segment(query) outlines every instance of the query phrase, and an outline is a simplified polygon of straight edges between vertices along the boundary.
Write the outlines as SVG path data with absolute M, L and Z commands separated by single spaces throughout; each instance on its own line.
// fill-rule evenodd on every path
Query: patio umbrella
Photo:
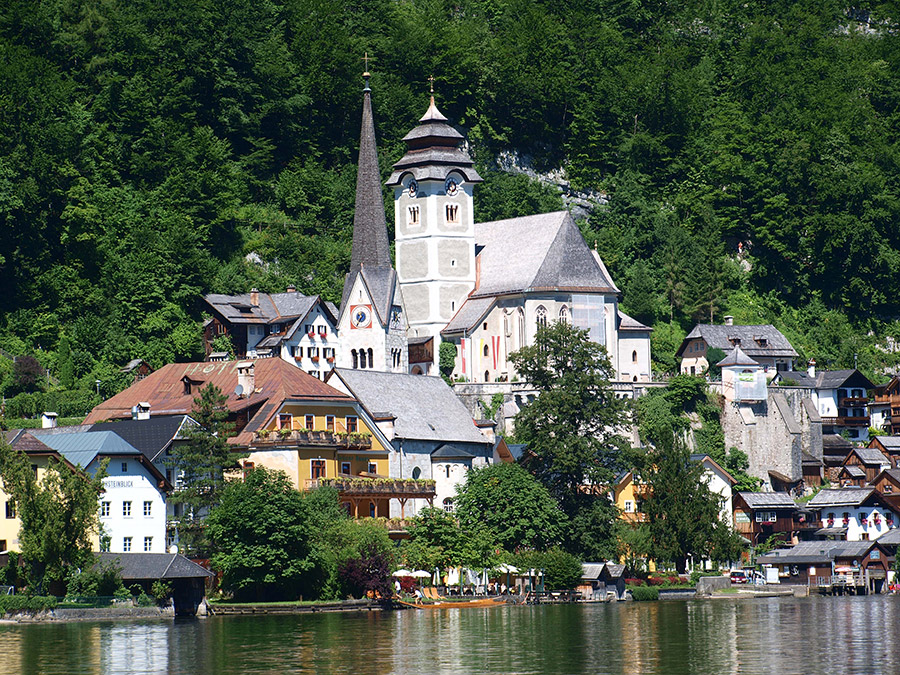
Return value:
M 399 569 L 392 574 L 392 576 L 397 577 L 402 577 L 417 576 L 416 572 L 411 572 L 405 569 Z
M 408 573 L 408 576 L 419 578 L 428 578 L 432 576 L 428 571 L 421 570 L 418 570 Z

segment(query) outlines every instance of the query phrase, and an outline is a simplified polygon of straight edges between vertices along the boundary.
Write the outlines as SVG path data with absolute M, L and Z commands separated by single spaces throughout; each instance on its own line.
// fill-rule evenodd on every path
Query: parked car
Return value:
M 742 570 L 733 570 L 730 574 L 730 580 L 732 584 L 745 584 L 749 583 L 749 579 L 747 574 Z

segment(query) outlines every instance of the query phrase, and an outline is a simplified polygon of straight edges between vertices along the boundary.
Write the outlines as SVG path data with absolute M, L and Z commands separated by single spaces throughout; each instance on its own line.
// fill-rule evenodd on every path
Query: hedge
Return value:
M 10 596 L 0 596 L 0 614 L 12 613 L 24 611 L 43 611 L 56 608 L 58 603 L 57 598 L 49 596 L 8 595 Z
M 87 414 L 92 408 L 98 404 L 101 400 L 94 392 L 82 390 L 65 390 L 59 391 L 28 393 L 21 393 L 5 401 L 5 416 L 12 418 L 31 418 L 37 416 L 46 411 L 56 412 L 62 417 L 70 417 Z
M 659 588 L 651 587 L 638 586 L 631 589 L 632 597 L 634 601 L 651 601 L 659 599 Z
M 11 419 L 7 418 L 3 421 L 9 429 L 38 429 L 42 427 L 42 419 L 17 418 Z M 81 425 L 86 417 L 66 417 L 64 418 L 57 418 L 57 422 L 58 426 L 74 426 Z

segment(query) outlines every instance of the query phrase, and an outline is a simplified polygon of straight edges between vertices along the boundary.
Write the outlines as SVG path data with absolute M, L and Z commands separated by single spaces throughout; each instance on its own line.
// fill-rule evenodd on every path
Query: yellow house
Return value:
M 647 522 L 647 517 L 642 509 L 642 505 L 648 494 L 648 485 L 635 480 L 634 471 L 629 471 L 621 476 L 614 487 L 614 502 L 620 513 L 620 519 L 633 524 Z
M 4 432 L 5 440 L 14 450 L 25 453 L 28 457 L 35 472 L 38 481 L 42 481 L 51 458 L 56 462 L 64 465 L 73 471 L 79 470 L 65 459 L 61 454 L 47 446 L 25 430 L 13 430 Z M 3 488 L 2 478 L 0 481 L 0 538 L 0 553 L 8 551 L 20 552 L 19 537 L 21 522 L 17 515 L 15 503 Z M 92 550 L 99 551 L 99 533 L 92 534 Z
M 398 499 L 402 511 L 408 499 L 417 498 L 431 499 L 434 495 L 433 481 L 389 479 L 392 446 L 375 422 L 355 399 L 342 395 L 327 401 L 287 397 L 254 432 L 247 429 L 231 441 L 248 452 L 249 456 L 242 462 L 245 469 L 256 466 L 283 471 L 298 490 L 311 490 L 323 485 L 331 485 L 338 489 L 341 502 L 353 517 L 390 517 L 390 499 Z

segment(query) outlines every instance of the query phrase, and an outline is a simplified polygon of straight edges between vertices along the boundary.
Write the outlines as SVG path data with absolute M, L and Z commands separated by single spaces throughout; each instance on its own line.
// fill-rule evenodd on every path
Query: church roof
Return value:
M 490 311 L 496 301 L 495 297 L 482 297 L 478 298 L 470 298 L 466 300 L 444 329 L 442 330 L 442 334 L 448 334 L 457 332 L 470 330 L 479 324 L 484 316 Z
M 383 323 L 392 300 L 396 276 L 392 268 L 381 184 L 370 92 L 367 79 L 364 91 L 355 205 L 350 269 L 345 279 L 341 305 L 341 313 L 347 310 L 348 297 L 358 276 L 365 269 L 363 276 L 368 291 Z
M 371 415 L 378 410 L 380 418 L 388 414 L 394 418 L 393 428 L 395 439 L 410 439 L 430 441 L 491 444 L 476 427 L 471 415 L 452 389 L 440 377 L 337 368 L 332 371 Z
M 647 331 L 647 332 L 652 331 L 652 329 L 626 314 L 620 310 L 618 310 L 619 323 L 618 330 L 623 331 L 638 331 L 642 332 Z
M 751 358 L 737 345 L 728 355 L 719 361 L 716 365 L 723 367 L 732 366 L 759 366 L 758 362 Z
M 468 152 L 460 146 L 465 137 L 447 123 L 447 119 L 437 108 L 432 95 L 428 110 L 419 121 L 419 125 L 414 128 L 402 139 L 407 145 L 407 153 L 393 166 L 393 171 L 387 182 L 390 187 L 401 184 L 402 176 L 410 172 L 416 180 L 444 180 L 451 171 L 455 170 L 462 174 L 467 182 L 472 183 L 482 181 Z
M 529 291 L 556 291 L 618 293 L 610 278 L 595 258 L 570 214 L 566 211 L 475 224 L 476 246 L 481 248 L 479 255 L 480 273 L 480 285 L 472 292 L 472 297 L 504 295 Z M 511 242 L 527 242 L 527 246 L 518 246 L 514 255 L 510 255 Z

